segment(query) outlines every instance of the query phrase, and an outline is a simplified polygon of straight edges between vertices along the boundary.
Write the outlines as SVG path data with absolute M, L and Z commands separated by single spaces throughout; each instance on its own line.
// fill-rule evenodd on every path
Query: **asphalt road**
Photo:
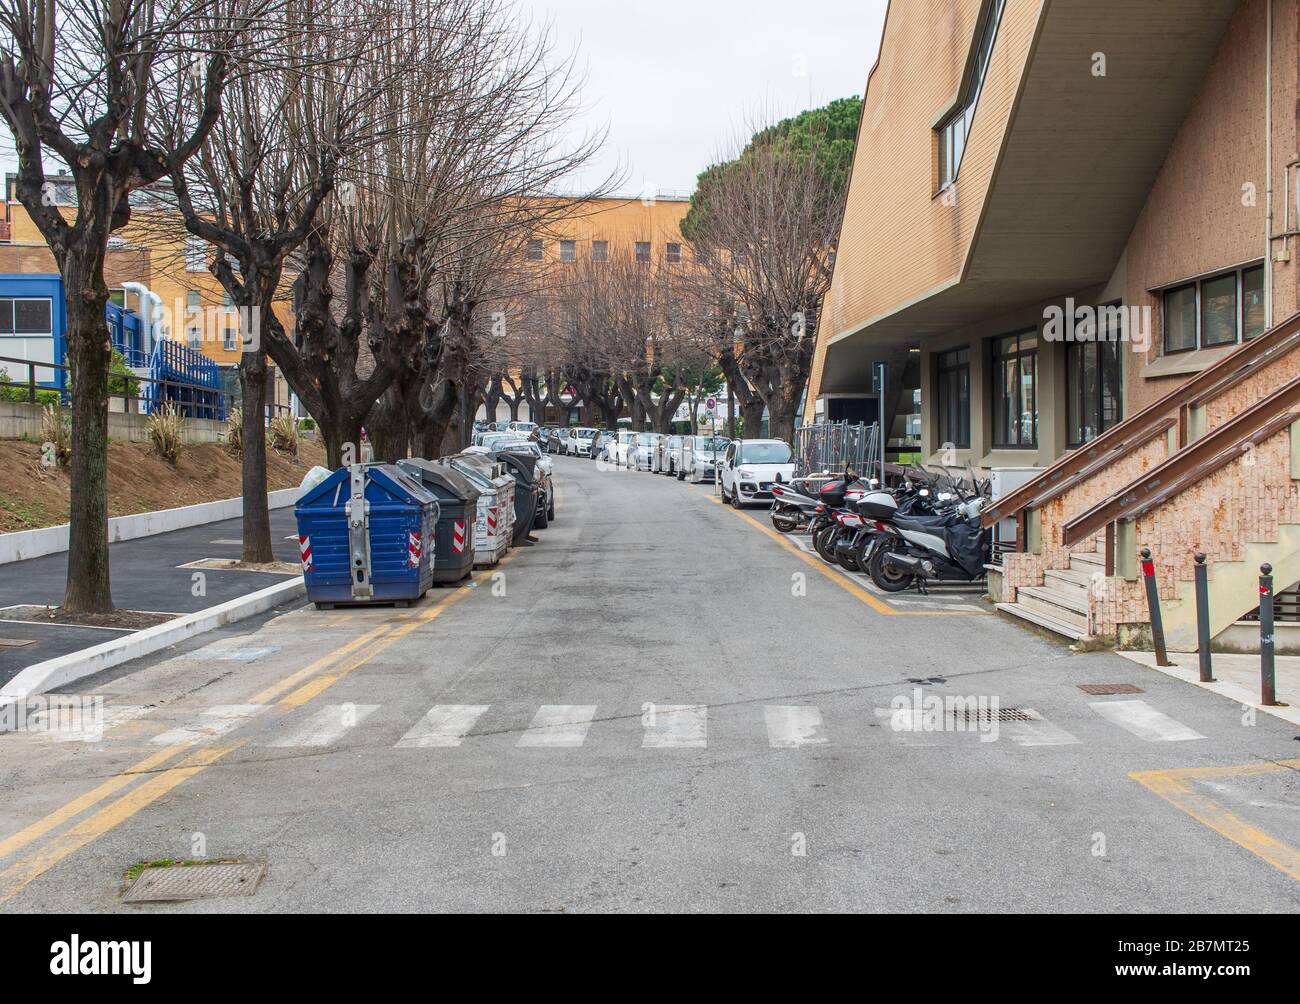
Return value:
M 104 698 L 110 728 L 101 736 L 0 733 L 0 910 L 357 911 L 1296 911 L 1300 906 L 1300 749 L 1295 728 L 1107 653 L 1077 654 L 988 613 L 980 601 L 882 600 L 764 531 L 764 512 L 734 513 L 710 499 L 709 489 L 557 457 L 558 520 L 496 573 L 478 573 L 474 588 L 442 589 L 413 610 L 294 611 L 206 636 L 185 650 L 87 682 L 81 693 Z M 123 876 L 133 863 L 166 858 L 245 859 L 267 865 L 255 895 L 171 905 L 123 905 Z M 1101 697 L 1078 689 L 1095 683 L 1133 684 L 1140 692 Z M 929 699 L 972 699 L 970 727 L 959 705 L 929 716 Z

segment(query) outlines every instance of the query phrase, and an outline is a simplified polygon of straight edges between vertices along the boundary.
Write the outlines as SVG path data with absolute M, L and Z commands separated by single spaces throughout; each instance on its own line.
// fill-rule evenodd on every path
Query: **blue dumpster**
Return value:
M 434 530 L 439 518 L 439 504 L 432 494 L 394 465 L 365 464 L 337 470 L 299 499 L 295 509 L 307 597 L 324 610 L 338 604 L 392 603 L 405 606 L 423 596 L 433 584 Z

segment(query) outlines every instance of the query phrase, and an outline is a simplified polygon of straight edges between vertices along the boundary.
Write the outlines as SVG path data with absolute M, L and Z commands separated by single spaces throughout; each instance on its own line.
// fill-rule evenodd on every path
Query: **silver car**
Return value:
M 651 432 L 641 432 L 635 434 L 635 440 L 629 445 L 627 455 L 627 469 L 653 471 L 656 451 L 660 440 L 664 438 L 663 434 Z
M 656 450 L 654 472 L 671 476 L 676 476 L 681 467 L 681 454 L 683 442 L 686 437 L 678 435 L 666 435 L 660 441 Z
M 726 437 L 696 435 L 683 437 L 681 452 L 681 465 L 677 475 L 679 479 L 697 483 L 716 480 L 716 462 L 720 460 L 730 441 Z

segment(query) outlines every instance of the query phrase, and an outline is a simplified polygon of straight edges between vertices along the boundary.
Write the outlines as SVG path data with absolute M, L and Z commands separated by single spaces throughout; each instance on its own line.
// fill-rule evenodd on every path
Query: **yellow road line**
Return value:
M 200 749 L 184 760 L 152 778 L 47 843 L 27 858 L 17 861 L 0 874 L 0 902 L 4 902 L 65 857 L 132 816 L 242 744 Z M 277 702 L 285 709 L 301 706 L 405 636 L 436 619 L 440 614 L 478 587 L 469 582 L 440 599 L 409 622 L 398 626 L 392 622 L 384 623 L 258 693 L 245 703 L 264 704 L 295 685 L 303 684 Z M 0 843 L 0 857 L 6 856 L 97 804 L 135 779 L 138 774 L 148 772 L 188 747 L 185 743 L 163 749 Z M 302 684 L 307 678 L 340 662 L 346 659 L 337 670 Z M 504 557 L 494 568 L 509 564 L 517 552 Z
M 1234 776 L 1246 776 L 1300 769 L 1300 759 L 1214 768 L 1194 768 L 1133 772 L 1129 776 L 1189 816 L 1269 863 L 1295 880 L 1300 881 L 1300 850 L 1254 826 L 1195 790 L 1185 781 L 1197 778 Z
M 783 535 L 768 527 L 742 511 L 729 508 L 716 496 L 706 494 L 706 498 L 752 525 L 844 590 L 879 613 L 890 616 L 981 616 L 977 611 L 919 611 L 901 610 L 884 601 L 817 557 L 813 557 L 792 543 Z
M 16 862 L 0 874 L 0 904 L 11 899 L 32 882 L 77 850 L 111 830 L 188 779 L 243 744 L 237 743 L 232 745 L 200 749 L 174 766 L 153 777 L 45 844 L 29 856 Z
M 109 779 L 94 789 L 82 795 L 18 832 L 0 842 L 0 858 L 8 856 L 106 798 L 127 785 L 139 774 L 148 773 L 182 751 L 188 748 L 188 744 L 176 744 L 161 750 Z

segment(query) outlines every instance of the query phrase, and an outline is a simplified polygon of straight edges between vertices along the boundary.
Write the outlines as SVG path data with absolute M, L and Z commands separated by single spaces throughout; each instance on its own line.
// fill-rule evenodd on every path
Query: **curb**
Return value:
M 298 577 L 192 614 L 97 645 L 35 664 L 24 669 L 0 690 L 0 705 L 51 691 L 126 662 L 151 654 L 213 629 L 265 612 L 282 603 L 305 594 L 304 579 Z
M 1115 653 L 1137 664 L 1230 700 L 1243 707 L 1250 707 L 1257 711 L 1285 721 L 1300 727 L 1300 708 L 1293 706 L 1271 706 L 1260 704 L 1258 691 L 1249 691 L 1236 684 L 1221 680 L 1210 683 L 1200 683 L 1198 670 L 1179 666 L 1163 667 L 1155 665 L 1154 653 L 1120 651 Z
M 239 517 L 243 514 L 243 498 L 233 498 L 112 518 L 108 520 L 107 534 L 110 543 L 135 539 Z M 69 524 L 62 524 L 57 526 L 0 534 L 0 565 L 68 551 Z M 292 506 L 301 492 L 301 487 L 268 492 L 268 503 L 271 510 Z

